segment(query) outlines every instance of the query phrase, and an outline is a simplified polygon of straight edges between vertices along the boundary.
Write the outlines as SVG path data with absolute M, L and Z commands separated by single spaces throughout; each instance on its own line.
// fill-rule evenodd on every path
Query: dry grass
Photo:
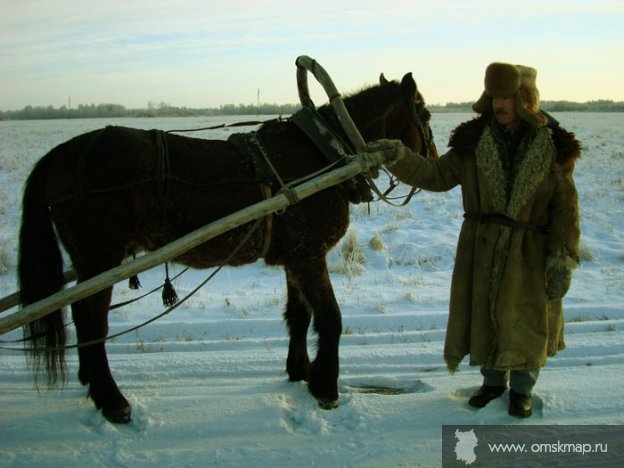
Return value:
M 375 233 L 375 235 L 370 239 L 369 244 L 370 248 L 374 251 L 379 252 L 383 251 L 385 249 L 385 245 L 379 233 Z
M 355 231 L 350 231 L 345 237 L 339 246 L 336 260 L 330 267 L 330 271 L 334 273 L 343 274 L 349 277 L 357 276 L 363 273 L 364 269 L 368 262 L 361 244 Z

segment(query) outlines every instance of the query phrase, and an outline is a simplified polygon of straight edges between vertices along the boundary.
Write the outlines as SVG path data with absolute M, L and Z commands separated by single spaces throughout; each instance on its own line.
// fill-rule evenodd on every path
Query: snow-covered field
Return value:
M 464 363 L 457 374 L 450 375 L 443 364 L 442 351 L 447 318 L 448 294 L 456 240 L 462 218 L 459 189 L 444 194 L 418 193 L 407 207 L 395 208 L 379 203 L 353 207 L 349 234 L 330 256 L 333 285 L 342 310 L 344 332 L 341 342 L 340 407 L 331 411 L 321 410 L 301 383 L 289 383 L 284 372 L 288 337 L 281 317 L 286 301 L 284 272 L 259 263 L 239 268 L 226 268 L 200 292 L 172 314 L 147 327 L 107 344 L 113 375 L 133 406 L 133 421 L 128 425 L 111 425 L 95 409 L 75 376 L 78 367 L 75 352 L 68 353 L 71 378 L 64 391 L 36 391 L 22 353 L 0 349 L 0 466 L 424 466 L 440 466 L 442 425 L 624 424 L 624 114 L 561 113 L 554 116 L 583 142 L 584 152 L 575 172 L 581 207 L 583 258 L 565 302 L 567 349 L 549 361 L 537 384 L 534 417 L 521 421 L 507 415 L 507 395 L 479 411 L 469 408 L 466 397 L 482 382 L 478 370 Z M 144 128 L 190 128 L 237 120 L 219 117 L 210 119 L 143 119 L 0 122 L 0 298 L 15 291 L 16 239 L 19 226 L 22 185 L 34 162 L 54 146 L 75 135 L 111 123 Z M 162 308 L 158 293 L 132 306 L 111 312 L 111 333 L 119 332 L 156 315 Z M 444 151 L 451 130 L 471 114 L 433 114 L 432 127 L 439 149 Z M 179 296 L 193 289 L 211 271 L 189 271 L 174 282 Z M 163 281 L 163 267 L 140 275 L 144 292 Z M 115 302 L 138 295 L 123 283 L 116 287 Z M 345 258 L 346 244 L 360 248 L 359 261 Z M 366 386 L 397 388 L 396 394 L 368 393 Z M 194 136 L 224 139 L 231 131 L 222 129 Z M 3 341 L 20 337 L 19 331 L 0 336 Z

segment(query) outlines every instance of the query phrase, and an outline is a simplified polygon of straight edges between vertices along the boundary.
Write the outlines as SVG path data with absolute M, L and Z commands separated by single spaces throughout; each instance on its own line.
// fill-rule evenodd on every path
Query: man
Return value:
M 509 415 L 526 418 L 532 414 L 531 393 L 547 357 L 564 348 L 562 299 L 569 287 L 572 271 L 579 262 L 579 219 L 577 193 L 573 179 L 574 162 L 580 155 L 580 143 L 551 117 L 539 110 L 539 93 L 535 85 L 536 72 L 533 68 L 503 63 L 491 63 L 486 69 L 485 90 L 473 108 L 480 116 L 457 127 L 450 137 L 450 151 L 438 159 L 426 159 L 413 153 L 398 141 L 382 140 L 368 144 L 367 151 L 386 151 L 399 160 L 388 169 L 402 182 L 431 191 L 446 191 L 461 184 L 465 219 L 459 237 L 450 295 L 450 308 L 444 353 L 448 369 L 454 373 L 463 357 L 470 354 L 470 365 L 479 365 L 484 379 L 483 384 L 469 400 L 469 405 L 481 408 L 504 393 L 509 381 L 510 389 Z

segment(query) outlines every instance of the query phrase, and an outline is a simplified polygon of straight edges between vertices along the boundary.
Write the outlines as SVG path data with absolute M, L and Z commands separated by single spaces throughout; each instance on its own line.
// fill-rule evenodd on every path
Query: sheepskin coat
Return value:
M 491 124 L 493 117 L 490 112 L 462 124 L 454 130 L 449 143 L 450 151 L 437 159 L 427 159 L 414 154 L 401 160 L 389 169 L 402 182 L 431 191 L 447 191 L 461 184 L 464 211 L 473 215 L 465 218 L 459 235 L 450 296 L 450 307 L 444 354 L 448 369 L 453 373 L 466 355 L 470 355 L 470 364 L 503 370 L 542 368 L 548 357 L 565 347 L 563 332 L 564 324 L 561 300 L 549 300 L 546 289 L 547 267 L 562 262 L 572 268 L 578 263 L 580 230 L 577 193 L 573 179 L 574 161 L 580 155 L 580 143 L 552 119 L 547 126 L 529 129 L 518 149 L 514 170 L 509 177 L 501 158 L 501 145 L 497 143 Z M 474 214 L 496 214 L 528 224 L 529 228 L 474 219 Z

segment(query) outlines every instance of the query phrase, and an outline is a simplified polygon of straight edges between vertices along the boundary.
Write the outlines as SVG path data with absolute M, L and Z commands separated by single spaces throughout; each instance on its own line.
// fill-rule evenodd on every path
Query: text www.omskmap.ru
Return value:
M 581 454 L 602 453 L 608 453 L 608 443 L 563 443 L 559 440 L 555 443 L 548 443 L 520 444 L 515 444 L 501 443 L 499 444 L 487 443 L 491 453 L 577 453 Z

